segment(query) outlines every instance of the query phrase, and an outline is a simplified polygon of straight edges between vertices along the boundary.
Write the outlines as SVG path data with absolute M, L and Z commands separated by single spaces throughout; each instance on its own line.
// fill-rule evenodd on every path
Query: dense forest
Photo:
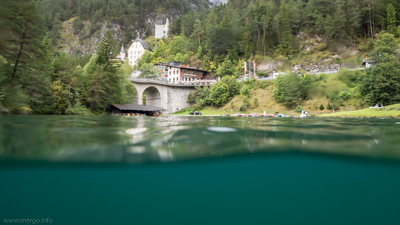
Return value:
M 146 30 L 146 35 L 151 36 L 151 26 L 146 22 L 150 13 L 164 13 L 173 18 L 169 37 L 162 40 L 148 39 L 151 46 L 158 45 L 154 52 L 146 52 L 139 62 L 138 66 L 145 76 L 153 77 L 157 73 L 150 64 L 174 60 L 207 70 L 217 77 L 237 76 L 243 72 L 243 62 L 267 57 L 274 58 L 282 57 L 288 60 L 302 57 L 303 37 L 317 35 L 323 38 L 324 49 L 328 48 L 333 53 L 338 42 L 342 46 L 355 46 L 358 50 L 379 61 L 378 65 L 372 69 L 367 70 L 364 76 L 355 78 L 360 85 L 358 89 L 367 102 L 377 102 L 392 103 L 398 99 L 400 89 L 387 88 L 388 83 L 395 88 L 399 82 L 397 73 L 399 66 L 397 55 L 397 45 L 395 38 L 400 36 L 400 1 L 393 0 L 231 0 L 226 4 L 211 7 L 207 0 L 18 0 L 12 1 L 0 0 L 0 113 L 58 114 L 103 114 L 111 103 L 131 103 L 135 101 L 135 89 L 126 79 L 133 69 L 129 65 L 119 63 L 115 60 L 116 47 L 135 38 L 138 30 Z M 118 24 L 126 35 L 121 43 L 114 43 L 112 28 L 104 33 L 94 55 L 67 54 L 59 51 L 54 46 L 60 38 L 61 24 L 72 17 L 74 32 L 78 35 L 83 26 L 90 26 L 91 31 L 95 32 L 103 22 Z M 229 101 L 232 95 L 239 93 L 237 85 L 233 80 L 227 78 L 212 90 L 204 90 L 190 100 L 200 106 L 211 105 L 219 106 Z M 276 101 L 281 102 L 289 107 L 295 107 L 301 99 L 307 98 L 305 93 L 301 91 L 302 80 L 293 81 L 289 79 L 278 80 L 283 86 L 276 85 L 277 90 Z M 296 96 L 293 104 L 286 83 L 294 83 L 296 87 L 293 92 Z M 235 86 L 234 91 L 229 91 L 231 86 Z M 214 96 L 211 101 L 207 96 Z M 377 74 L 382 75 L 379 80 Z M 382 80 L 387 81 L 384 86 Z
M 61 23 L 74 17 L 78 17 L 74 21 L 74 28 L 77 34 L 81 28 L 82 29 L 84 20 L 91 23 L 89 36 L 100 28 L 100 23 L 106 21 L 119 24 L 121 28 L 126 34 L 125 41 L 136 39 L 136 30 L 146 30 L 147 35 L 151 35 L 150 28 L 147 23 L 147 15 L 151 13 L 160 13 L 164 12 L 173 16 L 177 16 L 190 11 L 190 4 L 192 3 L 196 5 L 199 11 L 203 11 L 210 6 L 207 0 L 36 0 L 38 11 L 42 18 L 42 24 L 49 32 L 50 39 L 55 43 L 60 36 Z
M 191 44 L 190 50 L 196 52 L 200 45 L 203 52 L 213 59 L 228 56 L 234 60 L 242 57 L 248 58 L 257 54 L 264 56 L 274 50 L 279 50 L 280 54 L 288 56 L 295 54 L 299 49 L 299 41 L 303 33 L 320 35 L 324 37 L 327 43 L 341 41 L 347 45 L 360 43 L 364 39 L 369 38 L 373 39 L 378 32 L 386 30 L 397 36 L 400 35 L 399 25 L 400 17 L 400 2 L 396 0 L 291 0 L 284 1 L 279 0 L 230 0 L 227 5 L 222 5 L 205 12 L 197 12 L 193 11 L 181 16 L 174 22 L 171 32 L 175 35 L 180 35 L 189 39 Z
M 130 74 L 131 70 L 128 65 L 121 65 L 115 61 L 112 52 L 116 52 L 114 41 L 111 36 L 111 32 L 106 32 L 97 49 L 97 53 L 92 55 L 89 61 L 82 67 L 80 59 L 73 55 L 68 55 L 63 52 L 57 53 L 50 51 L 51 41 L 45 31 L 42 18 L 38 12 L 36 2 L 29 0 L 17 0 L 13 1 L 1 0 L 0 27 L 1 32 L 0 41 L 0 112 L 5 113 L 57 114 L 86 114 L 90 113 L 99 114 L 104 113 L 109 105 L 116 102 L 129 103 L 134 102 L 135 90 L 132 84 L 126 80 L 126 76 Z

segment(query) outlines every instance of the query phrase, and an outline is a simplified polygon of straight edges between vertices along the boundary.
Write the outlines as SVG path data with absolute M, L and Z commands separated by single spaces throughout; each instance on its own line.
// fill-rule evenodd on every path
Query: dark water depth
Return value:
M 174 116 L 130 118 L 119 117 L 59 116 L 0 116 L 0 224 L 10 224 L 10 219 L 32 219 L 37 224 L 49 223 L 44 219 L 50 218 L 53 224 L 380 224 L 400 224 L 400 120 L 390 119 L 247 118 L 203 117 L 178 117 Z

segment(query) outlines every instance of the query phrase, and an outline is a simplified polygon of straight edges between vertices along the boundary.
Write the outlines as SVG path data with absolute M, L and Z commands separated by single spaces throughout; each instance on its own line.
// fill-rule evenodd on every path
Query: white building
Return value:
M 141 39 L 137 39 L 133 41 L 131 45 L 128 49 L 128 55 L 129 65 L 134 66 L 137 64 L 138 59 L 140 59 L 145 52 L 146 50 L 151 51 L 151 50 L 150 46 L 146 42 Z
M 155 63 L 155 66 L 158 66 L 160 70 L 161 76 L 161 78 L 169 82 L 174 83 L 183 83 L 195 81 L 201 81 L 207 79 L 214 80 L 215 78 L 211 76 L 207 76 L 208 72 L 207 71 L 194 68 L 183 65 L 179 62 L 172 61 L 167 64 L 168 63 Z
M 168 37 L 169 25 L 169 21 L 167 17 L 166 22 L 166 24 L 164 25 L 155 25 L 155 38 L 159 38 Z

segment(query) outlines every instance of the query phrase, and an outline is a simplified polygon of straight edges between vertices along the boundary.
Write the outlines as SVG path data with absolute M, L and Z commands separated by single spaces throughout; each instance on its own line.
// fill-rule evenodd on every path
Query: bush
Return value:
M 239 107 L 239 111 L 244 112 L 246 108 L 244 105 L 242 105 Z
M 323 73 L 319 75 L 317 79 L 319 81 L 326 81 L 326 80 L 328 76 L 328 74 Z
M 322 103 L 319 108 L 321 111 L 325 109 L 325 108 Z
M 234 103 L 235 102 L 231 101 L 230 104 L 231 109 L 233 109 L 234 105 Z
M 299 104 L 295 110 L 295 112 L 299 113 L 302 112 L 303 109 Z
M 357 70 L 353 71 L 351 71 L 347 69 L 340 69 L 338 72 L 337 76 L 338 80 L 342 81 L 344 83 L 349 87 L 351 88 L 356 86 L 358 85 L 360 80 L 361 80 L 362 72 Z
M 249 99 L 248 97 L 244 96 L 242 100 L 242 105 L 246 108 L 250 106 Z
M 253 104 L 256 109 L 259 105 L 259 103 L 257 97 L 256 99 L 255 97 L 254 102 Z
M 328 47 L 326 43 L 322 43 L 318 44 L 317 48 L 319 52 L 320 51 L 325 51 Z
M 250 92 L 249 87 L 248 89 L 247 85 L 246 85 L 242 87 L 240 91 L 240 94 L 243 96 L 249 96 Z
M 75 36 L 77 34 L 83 29 L 84 25 L 81 21 L 82 20 L 78 17 L 79 18 L 75 18 L 73 22 L 73 32 Z
M 362 42 L 359 46 L 359 50 L 362 52 L 368 52 L 372 50 L 374 46 L 374 43 L 372 39 L 370 39 L 367 41 Z
M 338 103 L 333 103 L 332 105 L 332 109 L 337 110 L 341 109 L 340 108 Z
M 312 108 L 315 110 L 319 109 L 318 108 L 317 102 L 313 102 L 313 104 Z
M 328 110 L 332 110 L 332 107 L 329 101 L 327 107 Z
M 349 99 L 351 97 L 349 93 L 346 91 L 340 91 L 339 94 L 339 98 L 340 98 L 345 101 Z

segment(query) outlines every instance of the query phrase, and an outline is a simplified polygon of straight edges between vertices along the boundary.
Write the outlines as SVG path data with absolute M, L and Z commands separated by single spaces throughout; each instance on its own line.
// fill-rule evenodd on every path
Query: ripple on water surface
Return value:
M 400 209 L 399 121 L 391 119 L 383 120 L 378 119 L 262 118 L 190 117 L 167 116 L 156 118 L 151 117 L 129 118 L 123 117 L 57 116 L 0 116 L 0 179 L 1 183 L 0 204 L 1 219 L 24 218 L 40 219 L 49 218 L 56 224 L 219 224 L 322 224 L 326 225 L 347 224 L 400 224 Z

